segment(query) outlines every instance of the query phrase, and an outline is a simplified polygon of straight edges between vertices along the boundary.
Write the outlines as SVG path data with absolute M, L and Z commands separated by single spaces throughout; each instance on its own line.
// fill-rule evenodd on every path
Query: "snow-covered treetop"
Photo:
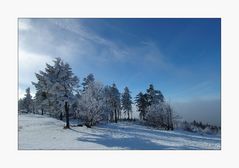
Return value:
M 86 78 L 83 79 L 83 84 L 82 82 L 83 90 L 84 91 L 85 91 L 90 83 L 95 81 L 94 76 L 93 74 L 89 74 Z
M 79 81 L 78 77 L 74 75 L 71 68 L 68 63 L 64 63 L 61 59 L 62 58 L 55 58 L 57 59 L 53 60 L 54 64 L 53 65 L 47 64 L 46 65 L 45 71 L 41 71 L 38 73 L 36 73 L 36 77 L 38 81 L 36 83 L 32 82 L 33 84 L 36 88 L 37 92 L 36 96 L 44 96 L 47 98 L 54 97 L 58 97 L 59 102 L 60 101 L 70 101 L 73 94 L 79 87 Z
M 150 84 L 148 89 L 147 90 L 147 97 L 149 104 L 157 103 L 160 102 L 164 102 L 164 97 L 160 90 L 155 90 L 152 84 Z

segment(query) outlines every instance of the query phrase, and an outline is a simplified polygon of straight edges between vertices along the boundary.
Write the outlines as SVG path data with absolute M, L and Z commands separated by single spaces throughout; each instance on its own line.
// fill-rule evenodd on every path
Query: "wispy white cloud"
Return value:
M 33 53 L 46 55 L 46 54 L 52 57 L 62 57 L 66 61 L 70 63 L 74 64 L 76 59 L 78 61 L 77 64 L 80 66 L 87 63 L 87 61 L 94 62 L 95 65 L 102 65 L 113 61 L 117 62 L 121 61 L 125 61 L 128 56 L 126 50 L 122 46 L 118 45 L 114 42 L 103 37 L 89 30 L 86 26 L 81 23 L 79 19 L 38 19 L 27 21 L 19 19 L 19 23 L 24 26 L 19 27 L 32 27 L 27 31 L 20 31 L 19 40 L 19 46 L 25 50 Z
M 109 60 L 116 59 L 116 61 L 121 61 L 123 60 L 128 56 L 126 51 L 114 42 L 103 37 L 93 32 L 88 29 L 82 24 L 81 24 L 80 20 L 70 19 L 61 19 L 57 20 L 53 20 L 54 23 L 61 28 L 71 32 L 77 35 L 77 37 L 81 39 L 81 41 L 86 42 L 90 45 L 98 45 L 93 47 L 98 48 L 98 46 L 104 48 L 105 52 L 103 53 L 106 55 L 101 55 L 101 59 L 105 61 L 104 57 L 105 58 Z M 91 47 L 90 47 L 91 49 L 93 48 Z
M 36 88 L 32 87 L 31 82 L 36 80 L 35 75 L 35 73 L 39 72 L 39 70 L 43 70 L 45 67 L 46 62 L 48 62 L 48 63 L 52 61 L 52 57 L 46 55 L 42 55 L 28 52 L 21 49 L 19 49 L 19 97 L 20 97 L 24 96 L 25 90 L 28 87 L 30 87 L 33 93 L 36 90 L 34 89 Z
M 167 60 L 166 59 L 166 58 L 162 53 L 159 47 L 160 46 L 157 46 L 155 42 L 151 41 L 142 41 L 144 42 L 140 42 L 144 45 L 143 48 L 145 51 L 144 55 L 143 56 L 144 61 L 149 64 L 155 65 L 155 64 L 161 68 L 162 69 L 168 69 L 173 65 Z
M 85 62 L 88 60 L 93 61 L 97 64 L 101 64 L 113 62 L 134 62 L 139 60 L 146 64 L 156 64 L 160 67 L 165 69 L 171 65 L 166 61 L 159 48 L 153 41 L 144 41 L 143 43 L 139 42 L 139 45 L 136 45 L 136 47 L 128 46 L 125 44 L 119 44 L 114 41 L 107 39 L 96 33 L 92 31 L 86 26 L 82 23 L 80 19 L 52 19 L 21 20 L 20 18 L 19 23 L 24 26 L 18 26 L 21 27 L 31 27 L 29 31 L 20 32 L 20 37 L 19 39 L 20 47 L 27 51 L 28 50 L 34 53 L 51 55 L 52 57 L 56 57 L 60 56 L 67 61 L 72 62 L 76 59 L 83 64 Z
M 34 78 L 34 73 L 39 72 L 39 70 L 41 70 L 45 68 L 45 66 L 46 62 L 50 62 L 52 61 L 52 57 L 45 55 L 43 55 L 32 53 L 19 49 L 19 71 L 21 79 L 20 77 L 19 79 L 20 83 L 22 83 L 26 84 L 26 81 L 32 81 Z

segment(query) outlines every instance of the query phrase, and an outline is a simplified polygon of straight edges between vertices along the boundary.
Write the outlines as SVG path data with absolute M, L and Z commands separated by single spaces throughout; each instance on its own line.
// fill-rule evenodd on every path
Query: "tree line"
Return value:
M 185 121 L 179 122 L 177 123 L 178 127 L 186 131 L 193 132 L 210 134 L 220 134 L 221 132 L 221 128 L 222 127 L 213 125 L 206 123 L 207 124 L 200 122 L 202 121 L 195 121 L 195 120 L 192 122 Z
M 81 120 L 86 126 L 90 127 L 102 121 L 108 121 L 117 123 L 118 121 L 123 119 L 132 120 L 133 118 L 132 104 L 135 103 L 138 111 L 140 120 L 147 125 L 168 130 L 174 130 L 174 115 L 172 107 L 166 102 L 164 97 L 160 90 L 156 90 L 151 83 L 145 93 L 140 92 L 136 97 L 134 103 L 130 91 L 127 85 L 124 89 L 123 93 L 120 93 L 115 83 L 110 86 L 109 85 L 105 85 L 95 80 L 94 75 L 90 73 L 87 77 L 83 78 L 82 89 L 80 89 L 80 79 L 73 73 L 69 64 L 64 62 L 60 57 L 53 60 L 53 65 L 46 63 L 46 68 L 35 74 L 37 81 L 32 83 L 36 90 L 34 98 L 33 99 L 30 93 L 30 88 L 27 88 L 24 98 L 19 99 L 19 112 L 46 114 L 61 120 L 66 120 L 65 128 L 70 128 L 70 119 L 75 118 Z

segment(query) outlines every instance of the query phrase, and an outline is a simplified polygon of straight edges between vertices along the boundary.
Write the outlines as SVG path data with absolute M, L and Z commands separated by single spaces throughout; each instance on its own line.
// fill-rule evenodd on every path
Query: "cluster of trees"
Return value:
M 165 100 L 163 95 L 160 90 L 156 90 L 152 84 L 150 84 L 148 90 L 147 88 L 146 93 L 144 93 L 140 92 L 136 97 L 135 101 L 137 106 L 140 113 L 140 119 L 145 121 L 145 123 L 151 126 L 156 127 L 162 128 L 168 130 L 172 130 L 174 129 L 173 122 L 173 111 L 171 107 Z
M 34 106 L 32 97 L 30 93 L 30 88 L 27 88 L 26 91 L 25 97 L 19 100 L 18 103 L 19 108 L 20 112 L 25 113 L 23 112 L 27 113 L 34 112 Z
M 95 80 L 93 74 L 89 74 L 86 78 L 84 78 L 82 83 L 83 89 L 80 89 L 80 82 L 77 76 L 74 75 L 71 68 L 70 68 L 69 64 L 63 62 L 60 58 L 56 58 L 53 65 L 46 64 L 45 70 L 35 74 L 38 82 L 32 82 L 36 89 L 36 93 L 33 100 L 29 88 L 25 91 L 27 92 L 24 98 L 19 100 L 19 110 L 21 111 L 37 113 L 43 114 L 47 114 L 53 117 L 57 118 L 61 120 L 65 119 L 66 123 L 65 129 L 70 127 L 69 119 L 72 117 L 81 119 L 87 126 L 91 126 L 96 124 L 102 120 L 105 120 L 115 122 L 122 118 L 121 111 L 123 111 L 125 115 L 128 119 L 132 119 L 132 98 L 129 90 L 127 86 L 121 95 L 115 83 L 110 86 L 105 86 Z
M 53 61 L 53 65 L 46 63 L 46 67 L 45 70 L 35 74 L 37 82 L 31 82 L 35 86 L 36 92 L 33 99 L 30 92 L 30 88 L 27 88 L 24 98 L 19 99 L 18 104 L 20 113 L 29 113 L 46 114 L 61 120 L 65 120 L 66 123 L 65 128 L 70 128 L 70 124 L 69 120 L 72 118 L 79 118 L 86 126 L 90 127 L 98 123 L 103 120 L 117 123 L 120 120 L 132 120 L 133 118 L 132 104 L 133 104 L 131 93 L 128 87 L 125 87 L 123 93 L 120 93 L 116 85 L 117 84 L 107 85 L 106 86 L 95 80 L 94 75 L 90 74 L 82 80 L 82 89 L 80 89 L 80 81 L 78 77 L 74 75 L 70 66 L 62 61 L 61 58 L 57 58 Z M 175 119 L 177 118 L 171 106 L 166 102 L 164 97 L 160 90 L 156 90 L 151 83 L 145 93 L 140 92 L 135 99 L 135 103 L 139 112 L 139 117 L 142 122 L 147 125 L 168 130 L 172 130 L 176 127 L 180 127 L 187 131 L 196 132 L 210 132 L 217 133 L 220 131 L 220 127 L 213 126 L 208 124 L 205 125 L 200 122 L 195 121 L 191 123 L 186 122 L 181 122 L 181 126 L 179 126 Z
M 205 124 L 201 122 L 200 122 L 193 120 L 195 121 L 191 122 L 184 121 L 180 123 L 178 123 L 179 126 L 177 127 L 181 128 L 186 131 L 193 132 L 203 133 L 210 134 L 220 134 L 221 130 L 221 127 L 215 126 L 216 125 Z

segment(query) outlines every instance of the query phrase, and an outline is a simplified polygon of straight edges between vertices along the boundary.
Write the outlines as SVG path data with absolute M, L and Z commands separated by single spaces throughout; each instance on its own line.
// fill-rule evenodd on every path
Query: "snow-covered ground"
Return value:
M 168 150 L 177 149 L 181 150 L 196 149 L 221 149 L 221 140 L 220 136 L 201 135 L 182 131 L 169 131 L 157 130 L 145 127 L 144 126 L 126 122 L 103 124 L 92 128 L 80 127 L 73 127 L 70 129 L 63 129 L 64 122 L 45 116 L 29 114 L 19 115 L 19 135 L 18 137 L 19 149 L 135 149 L 142 150 L 146 149 L 153 150 Z

